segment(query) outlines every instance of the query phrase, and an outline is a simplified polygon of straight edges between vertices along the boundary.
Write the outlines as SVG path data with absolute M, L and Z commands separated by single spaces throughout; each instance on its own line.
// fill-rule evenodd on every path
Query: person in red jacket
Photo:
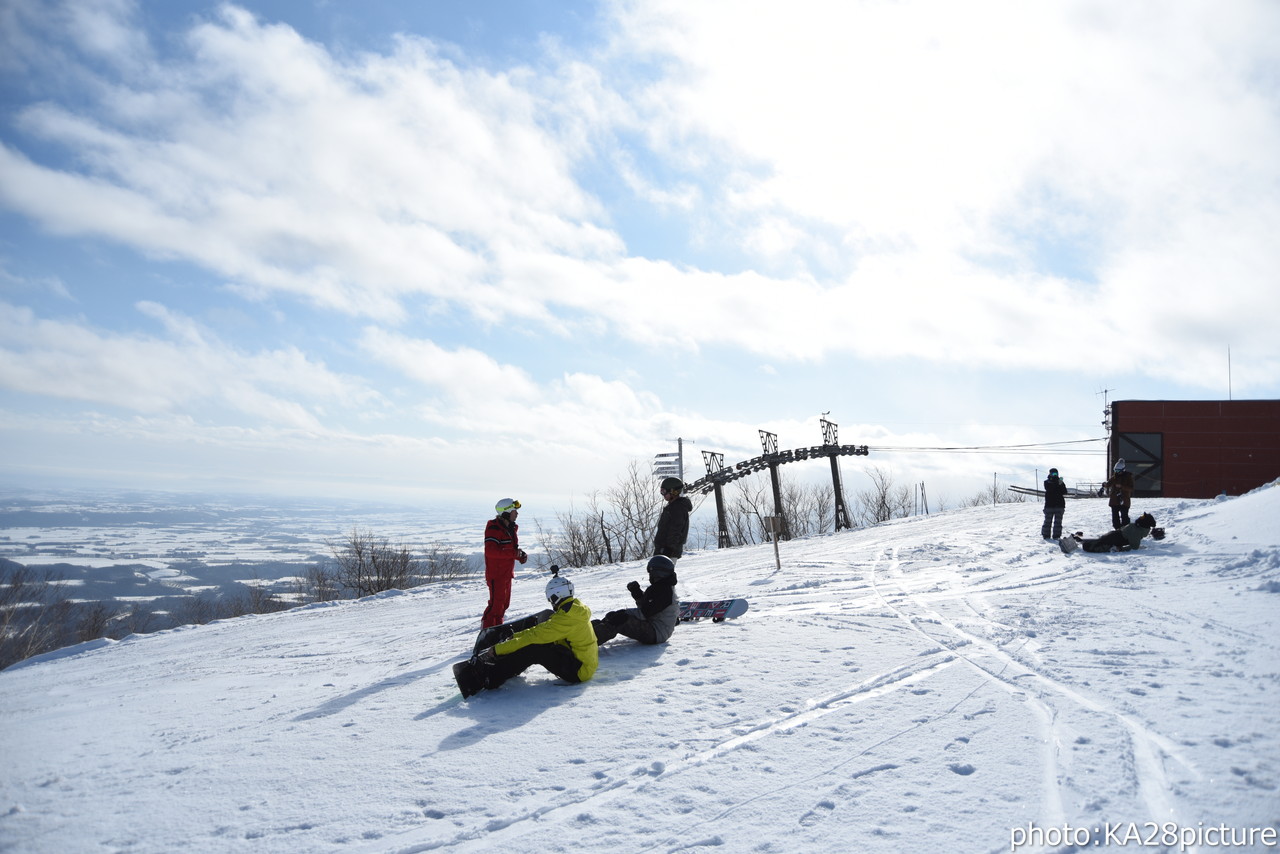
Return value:
M 502 625 L 510 602 L 511 586 L 514 575 L 514 565 L 517 561 L 522 564 L 527 561 L 527 554 L 519 548 L 517 519 L 520 502 L 514 499 L 504 498 L 495 504 L 496 516 L 486 525 L 484 541 L 485 576 L 490 598 L 482 619 L 482 628 Z

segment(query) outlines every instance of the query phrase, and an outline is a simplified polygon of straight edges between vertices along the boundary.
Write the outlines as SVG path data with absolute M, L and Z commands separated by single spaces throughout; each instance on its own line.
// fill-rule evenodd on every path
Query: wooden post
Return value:
M 763 520 L 766 531 L 770 533 L 773 542 L 775 553 L 775 563 L 778 571 L 781 571 L 779 546 L 778 542 L 783 529 L 782 519 L 777 516 L 765 516 Z

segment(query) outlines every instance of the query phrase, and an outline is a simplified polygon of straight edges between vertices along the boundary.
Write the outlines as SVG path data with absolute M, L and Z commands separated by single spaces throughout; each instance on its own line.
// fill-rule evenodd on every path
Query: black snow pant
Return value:
M 1065 507 L 1044 507 L 1044 522 L 1042 526 L 1042 537 L 1047 538 L 1059 539 L 1061 537 L 1063 518 Z
M 1111 506 L 1113 528 L 1118 530 L 1124 526 L 1130 524 L 1129 512 L 1130 502 L 1126 499 L 1119 504 Z
M 1099 553 L 1111 551 L 1113 547 L 1125 549 L 1129 548 L 1129 542 L 1120 531 L 1116 530 L 1095 539 L 1084 539 L 1081 544 L 1084 551 Z
M 604 620 L 593 620 L 592 625 L 599 645 L 615 638 L 619 634 L 636 640 L 643 644 L 655 644 L 660 643 L 653 623 L 629 610 L 608 612 Z
M 568 646 L 558 643 L 534 644 L 522 647 L 508 654 L 498 654 L 493 664 L 485 666 L 485 687 L 489 689 L 497 688 L 509 679 L 521 673 L 533 664 L 538 664 L 558 677 L 572 683 L 581 682 L 578 673 L 581 664 Z

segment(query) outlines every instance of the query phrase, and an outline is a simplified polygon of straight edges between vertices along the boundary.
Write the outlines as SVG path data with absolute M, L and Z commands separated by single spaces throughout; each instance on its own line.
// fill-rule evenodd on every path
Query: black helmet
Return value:
M 679 493 L 683 491 L 684 487 L 683 481 L 676 477 L 673 476 L 662 479 L 660 486 L 660 490 L 666 492 L 672 492 Z
M 652 580 L 668 580 L 675 577 L 675 563 L 671 558 L 665 555 L 656 555 L 648 561 L 647 568 Z

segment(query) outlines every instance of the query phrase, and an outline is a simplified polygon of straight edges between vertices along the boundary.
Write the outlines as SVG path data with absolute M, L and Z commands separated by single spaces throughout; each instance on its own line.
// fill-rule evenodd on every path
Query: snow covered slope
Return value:
M 771 546 L 699 552 L 679 562 L 683 598 L 747 596 L 752 610 L 736 622 L 682 625 L 665 647 L 607 644 L 596 680 L 567 687 L 540 670 L 464 702 L 454 689 L 449 668 L 471 645 L 485 597 L 480 581 L 233 620 L 67 651 L 0 672 L 0 850 L 28 852 L 166 852 L 671 851 L 706 848 L 737 852 L 964 851 L 1040 850 L 1115 845 L 1169 832 L 1190 851 L 1215 849 L 1213 833 L 1253 834 L 1245 850 L 1270 850 L 1260 830 L 1280 823 L 1280 487 L 1225 501 L 1138 501 L 1168 529 L 1170 538 L 1129 554 L 1067 556 L 1039 538 L 1040 508 L 1025 503 L 957 511 L 781 545 L 781 572 Z M 635 564 L 575 570 L 578 594 L 597 613 L 630 603 L 623 586 L 644 572 Z M 1068 506 L 1067 528 L 1097 535 L 1109 525 L 1104 501 L 1082 500 Z M 528 570 L 516 578 L 512 616 L 540 609 L 543 578 Z

